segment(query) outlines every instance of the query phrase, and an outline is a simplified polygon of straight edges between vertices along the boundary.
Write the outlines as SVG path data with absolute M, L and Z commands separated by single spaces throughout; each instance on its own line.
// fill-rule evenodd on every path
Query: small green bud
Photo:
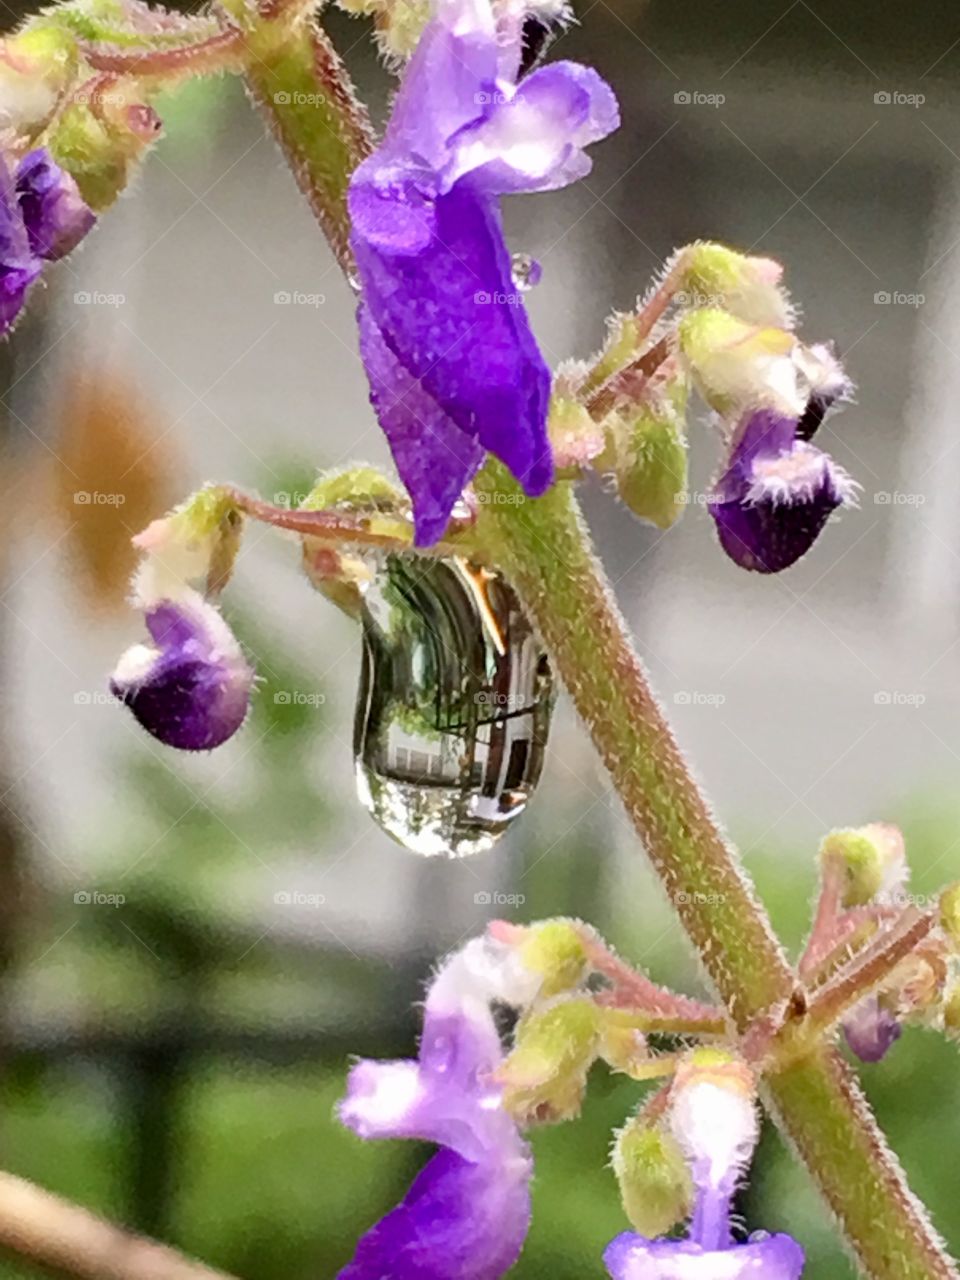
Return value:
M 685 430 L 686 378 L 675 372 L 668 382 L 655 382 L 644 387 L 641 400 L 631 402 L 624 398 L 602 422 L 608 439 L 603 461 L 613 471 L 618 495 L 634 514 L 666 530 L 682 516 L 687 495 L 688 469 L 688 450 Z
M 551 1122 L 571 1118 L 579 1112 L 588 1072 L 596 1058 L 599 1038 L 600 1011 L 590 998 L 565 999 L 531 1013 L 518 1024 L 514 1048 L 497 1072 L 497 1079 L 504 1087 L 504 1102 L 509 1111 L 524 1122 Z
M 409 507 L 409 501 L 397 486 L 374 467 L 361 466 L 321 473 L 307 497 L 300 503 L 300 510 L 321 510 L 335 508 L 362 513 L 373 512 L 395 512 Z
M 586 950 L 577 923 L 561 918 L 535 924 L 526 928 L 519 946 L 521 960 L 528 970 L 541 976 L 540 997 L 547 999 L 578 987 L 586 975 L 588 962 Z
M 907 869 L 902 835 L 896 827 L 888 824 L 875 823 L 857 829 L 838 829 L 829 833 L 821 843 L 820 856 L 823 864 L 834 861 L 843 868 L 844 878 L 842 905 L 845 909 L 870 903 L 882 895 L 894 893 L 906 881 Z
M 743 254 L 719 244 L 706 242 L 691 245 L 679 251 L 674 260 L 686 263 L 682 278 L 682 291 L 677 298 L 679 304 L 688 306 L 722 308 L 748 324 L 790 329 L 796 320 L 787 292 L 780 286 L 784 268 L 776 260 Z
M 206 486 L 164 517 L 154 521 L 133 539 L 134 545 L 146 555 L 135 576 L 134 593 L 137 599 L 146 604 L 161 599 L 177 599 L 184 586 L 198 589 L 208 596 L 218 594 L 229 580 L 240 544 L 243 520 L 229 492 L 217 486 Z
M 365 516 L 370 530 L 377 531 L 382 526 L 382 532 L 397 535 L 398 518 L 402 523 L 398 532 L 408 531 L 407 513 L 410 500 L 391 482 L 373 467 L 357 467 L 322 473 L 298 509 L 305 511 L 335 510 Z M 375 561 L 352 551 L 342 543 L 334 543 L 321 537 L 305 535 L 303 539 L 303 566 L 311 584 L 347 615 L 354 618 L 359 616 L 363 591 L 374 577 Z
M 634 1229 L 650 1239 L 663 1235 L 689 1214 L 693 1200 L 693 1185 L 690 1171 L 678 1142 L 665 1130 L 636 1116 L 617 1132 L 612 1154 L 612 1165 L 618 1181 L 623 1208 Z
M 162 132 L 160 119 L 150 106 L 139 100 L 139 92 L 133 82 L 111 80 L 108 85 L 103 81 L 86 95 L 80 95 L 66 106 L 44 140 L 54 159 L 74 178 L 84 200 L 94 211 L 99 212 L 113 204 L 128 182 L 133 168 Z

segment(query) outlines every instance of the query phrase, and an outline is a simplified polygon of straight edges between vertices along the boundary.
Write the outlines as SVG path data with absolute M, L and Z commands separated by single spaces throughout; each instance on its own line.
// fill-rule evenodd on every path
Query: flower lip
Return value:
M 745 1243 L 721 1250 L 705 1250 L 691 1241 L 661 1240 L 651 1241 L 627 1231 L 614 1239 L 605 1250 L 604 1263 L 613 1280 L 753 1280 L 756 1276 L 768 1280 L 799 1280 L 806 1260 L 801 1246 L 788 1235 L 779 1234 L 760 1237 L 761 1233 Z
M 247 714 L 254 673 L 230 629 L 214 607 L 193 590 L 185 590 L 178 601 L 162 600 L 149 607 L 145 619 L 154 645 L 136 645 L 121 657 L 110 681 L 110 691 L 127 705 L 143 728 L 166 745 L 185 750 L 211 750 L 229 739 L 241 726 Z
M 853 504 L 858 486 L 829 456 L 797 437 L 798 419 L 771 409 L 759 409 L 745 416 L 735 434 L 729 464 L 714 489 L 710 509 L 723 550 L 741 567 L 763 573 L 779 572 L 793 564 L 811 548 L 830 516 L 840 506 Z

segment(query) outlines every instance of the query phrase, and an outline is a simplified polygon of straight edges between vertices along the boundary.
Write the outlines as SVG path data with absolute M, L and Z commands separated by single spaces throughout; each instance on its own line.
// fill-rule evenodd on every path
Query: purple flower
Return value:
M 0 335 L 8 332 L 19 315 L 29 288 L 39 276 L 44 261 L 58 259 L 74 248 L 93 225 L 96 218 L 82 200 L 72 177 L 56 165 L 46 150 L 38 149 L 23 157 L 13 174 L 0 154 Z
M 792 417 L 774 409 L 755 409 L 743 418 L 734 434 L 732 449 L 726 469 L 715 486 L 710 506 L 721 544 L 728 555 L 742 567 L 762 573 L 776 573 L 792 565 L 810 549 L 833 511 L 854 499 L 856 484 L 831 458 L 808 442 L 826 411 L 819 402 L 813 409 L 813 396 L 802 417 Z
M 880 997 L 875 995 L 866 998 L 853 1008 L 842 1024 L 845 1038 L 852 1052 L 864 1063 L 875 1063 L 881 1061 L 901 1036 L 903 1028 L 895 1014 L 882 1001 Z
M 160 600 L 146 610 L 146 626 L 155 644 L 134 646 L 122 656 L 110 681 L 110 691 L 127 705 L 143 728 L 164 744 L 184 750 L 207 750 L 221 745 L 239 729 L 247 714 L 254 673 L 234 636 L 216 608 L 195 591 L 185 590 L 177 600 Z
M 400 1203 L 361 1238 L 352 1262 L 338 1274 L 343 1280 L 497 1280 L 518 1258 L 529 1226 L 532 1164 L 529 1150 L 510 1115 L 501 1106 L 501 1090 L 492 1077 L 504 1055 L 488 1001 L 493 993 L 485 981 L 486 955 L 492 944 L 477 940 L 452 957 L 437 975 L 426 1000 L 423 1034 L 418 1059 L 387 1062 L 360 1061 L 350 1072 L 347 1095 L 340 1107 L 340 1120 L 363 1138 L 403 1137 L 427 1140 L 441 1145 Z
M 620 120 L 611 88 L 592 70 L 567 61 L 541 68 L 517 83 L 522 49 L 521 23 L 516 15 L 498 29 L 488 0 L 438 0 L 437 16 L 428 24 L 405 74 L 382 145 L 352 176 L 349 199 L 354 250 L 362 293 L 359 315 L 362 357 L 370 380 L 372 401 L 413 502 L 418 546 L 441 538 L 453 505 L 490 450 L 503 460 L 531 496 L 542 493 L 552 481 L 553 465 L 545 429 L 551 376 L 533 336 L 511 267 L 500 218 L 499 195 L 555 189 L 582 177 L 591 166 L 582 148 L 614 131 Z

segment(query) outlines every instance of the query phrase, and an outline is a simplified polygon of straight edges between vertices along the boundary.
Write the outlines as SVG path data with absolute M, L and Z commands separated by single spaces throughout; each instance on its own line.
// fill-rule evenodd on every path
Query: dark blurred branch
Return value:
M 204 1266 L 163 1245 L 132 1234 L 105 1221 L 87 1211 L 9 1173 L 0 1173 L 0 1248 L 55 1273 L 84 1280 L 231 1280 L 225 1273 Z

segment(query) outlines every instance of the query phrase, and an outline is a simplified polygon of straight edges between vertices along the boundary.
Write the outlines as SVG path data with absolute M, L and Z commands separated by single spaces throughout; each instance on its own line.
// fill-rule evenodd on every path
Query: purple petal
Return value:
M 851 1012 L 843 1023 L 844 1035 L 851 1050 L 864 1063 L 876 1063 L 883 1059 L 902 1034 L 902 1026 L 893 1013 L 884 1007 L 877 996 L 872 996 L 860 1002 Z
M 455 502 L 483 462 L 484 451 L 475 439 L 461 431 L 390 350 L 366 307 L 359 308 L 360 350 L 370 383 L 371 401 L 389 443 L 397 469 L 413 503 L 417 545 L 428 546 L 442 538 Z
M 494 201 L 460 186 L 436 201 L 437 237 L 426 249 L 412 255 L 382 253 L 356 235 L 354 247 L 364 288 L 364 301 L 384 341 L 410 378 L 418 380 L 441 411 L 460 431 L 500 457 L 532 496 L 542 493 L 553 480 L 552 458 L 545 428 L 551 376 L 531 332 L 523 301 L 513 284 L 499 213 Z M 424 465 L 429 467 L 437 450 L 429 449 Z
M 20 204 L 32 251 L 38 257 L 49 260 L 57 260 L 69 253 L 88 233 L 96 221 L 95 216 L 82 199 L 74 179 L 54 162 L 48 151 L 41 148 L 28 153 L 17 167 L 16 184 Z
M 33 254 L 15 189 L 14 180 L 0 155 L 0 334 L 8 333 L 22 308 L 27 290 L 39 275 L 42 265 Z
M 363 1138 L 416 1138 L 444 1145 L 471 1161 L 510 1161 L 525 1149 L 512 1118 L 499 1107 L 500 1089 L 491 1082 L 491 1073 L 501 1058 L 501 1045 L 488 1010 L 484 1005 L 471 1014 L 432 1016 L 428 1008 L 418 1062 L 407 1060 L 380 1062 L 361 1060 L 349 1073 L 346 1096 L 339 1108 L 339 1120 Z
M 509 1270 L 519 1257 L 530 1220 L 530 1159 L 520 1157 L 511 1164 L 468 1162 L 454 1152 L 444 1150 L 435 1155 L 414 1182 L 403 1201 L 361 1238 L 353 1261 L 339 1273 L 339 1280 L 464 1280 L 495 1280 Z
M 456 154 L 451 169 L 444 177 L 448 183 L 470 173 L 471 185 L 493 194 L 542 191 L 560 188 L 586 175 L 593 165 L 582 149 L 614 131 L 620 124 L 618 103 L 608 84 L 591 68 L 571 62 L 557 62 L 534 72 L 519 85 L 513 97 L 495 93 L 482 119 L 467 126 L 453 142 Z
M 439 173 L 450 160 L 450 141 L 459 130 L 482 116 L 485 103 L 495 96 L 498 67 L 498 52 L 490 6 L 483 1 L 444 0 L 437 19 L 428 24 L 407 67 L 394 104 L 380 155 L 404 155 L 414 167 Z
M 162 601 L 147 613 L 147 627 L 157 647 L 136 646 L 121 658 L 110 683 L 111 692 L 129 706 L 138 722 L 159 741 L 182 750 L 210 750 L 222 744 L 240 728 L 247 713 L 254 674 L 233 635 L 214 607 L 197 595 L 181 602 Z
M 796 1241 L 784 1234 L 772 1235 L 719 1251 L 705 1250 L 690 1241 L 651 1240 L 627 1231 L 615 1238 L 604 1251 L 604 1264 L 613 1280 L 799 1280 L 804 1268 L 804 1252 Z

